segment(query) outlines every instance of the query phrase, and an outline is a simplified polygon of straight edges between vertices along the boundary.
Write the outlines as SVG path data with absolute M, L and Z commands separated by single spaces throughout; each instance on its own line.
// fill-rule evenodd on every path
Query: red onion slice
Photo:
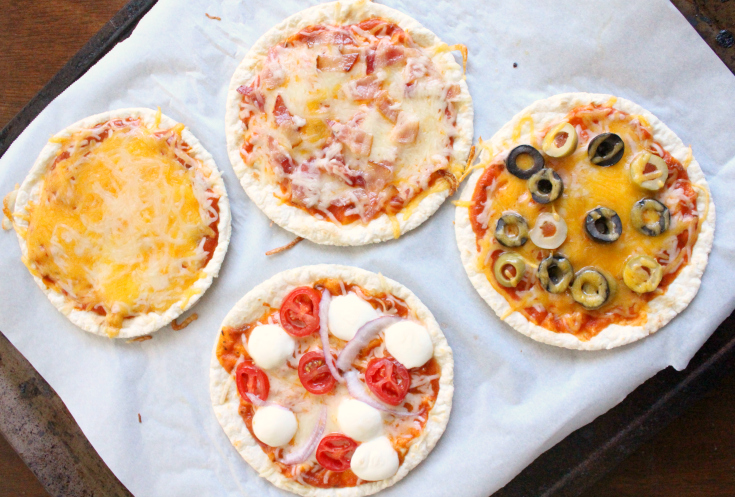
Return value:
M 352 362 L 362 349 L 381 331 L 391 325 L 403 319 L 396 316 L 384 316 L 369 321 L 359 328 L 355 335 L 347 344 L 341 352 L 337 360 L 336 367 L 343 371 L 348 371 L 352 366 Z
M 280 407 L 284 409 L 288 409 L 272 401 L 265 401 L 261 399 L 257 396 L 253 394 L 248 392 L 246 395 L 253 405 L 257 407 L 261 407 L 272 406 Z
M 302 444 L 297 448 L 286 455 L 279 461 L 282 463 L 288 465 L 298 464 L 303 462 L 308 459 L 315 450 L 322 437 L 323 434 L 326 427 L 327 417 L 327 407 L 323 405 L 320 415 L 318 423 L 306 442 Z
M 319 330 L 326 364 L 330 372 L 335 379 L 343 384 L 344 380 L 336 368 L 329 344 L 328 317 L 328 312 L 331 299 L 331 295 L 327 289 L 323 289 L 322 295 L 319 308 L 320 330 Z
M 349 394 L 356 399 L 369 405 L 374 408 L 392 415 L 401 417 L 406 416 L 413 416 L 417 414 L 404 411 L 399 411 L 390 409 L 381 403 L 373 399 L 366 391 L 362 383 L 359 379 L 355 370 L 349 370 L 344 376 Z

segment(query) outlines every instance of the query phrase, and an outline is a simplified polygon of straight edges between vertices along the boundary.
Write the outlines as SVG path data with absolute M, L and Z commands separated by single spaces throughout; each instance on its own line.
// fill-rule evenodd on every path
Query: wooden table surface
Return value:
M 731 365 L 731 370 L 725 379 L 683 415 L 642 446 L 612 472 L 584 493 L 583 497 L 680 497 L 735 497 L 735 365 Z M 125 4 L 127 0 L 38 0 L 32 1 L 0 0 L 0 129 L 4 126 L 93 35 Z M 727 47 L 727 37 L 720 36 L 720 45 L 715 40 L 721 27 L 735 27 L 735 1 L 721 0 L 672 0 L 723 59 L 735 68 L 735 47 Z M 45 490 L 4 439 L 0 436 L 0 496 L 48 496 Z

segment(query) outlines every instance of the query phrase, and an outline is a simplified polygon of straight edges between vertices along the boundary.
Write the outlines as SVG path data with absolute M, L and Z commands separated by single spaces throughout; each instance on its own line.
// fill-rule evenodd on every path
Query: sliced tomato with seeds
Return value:
M 250 361 L 244 361 L 237 367 L 235 375 L 236 383 L 238 392 L 242 400 L 247 404 L 252 403 L 246 394 L 250 393 L 264 401 L 267 400 L 270 387 L 268 378 L 265 372 Z
M 320 323 L 319 314 L 319 306 L 321 299 L 321 293 L 310 287 L 299 287 L 287 295 L 279 311 L 281 325 L 286 332 L 296 337 L 305 337 L 319 330 Z
M 320 350 L 312 350 L 301 357 L 299 361 L 298 374 L 301 382 L 305 389 L 311 393 L 319 395 L 327 393 L 333 390 L 336 384 L 336 380 L 331 373 L 326 363 L 324 353 Z
M 390 405 L 397 406 L 403 401 L 410 387 L 410 375 L 407 369 L 402 364 L 391 358 L 375 358 L 369 362 L 365 375 L 365 379 L 368 387 L 380 400 Z
M 354 440 L 340 433 L 334 433 L 324 437 L 320 442 L 316 451 L 316 458 L 319 464 L 330 471 L 341 472 L 350 468 L 351 459 L 358 445 Z

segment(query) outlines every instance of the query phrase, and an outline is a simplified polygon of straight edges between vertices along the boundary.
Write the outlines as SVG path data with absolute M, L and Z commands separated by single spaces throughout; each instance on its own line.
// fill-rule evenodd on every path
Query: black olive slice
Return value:
M 619 135 L 612 133 L 602 133 L 591 140 L 588 146 L 588 156 L 590 161 L 594 164 L 603 167 L 611 166 L 620 161 L 623 156 L 625 149 L 624 143 L 622 139 Z
M 561 178 L 554 170 L 547 168 L 543 168 L 532 176 L 528 181 L 528 187 L 532 195 L 533 200 L 539 203 L 544 204 L 550 203 L 560 197 L 563 191 L 563 183 Z
M 614 210 L 604 207 L 600 207 L 588 212 L 585 220 L 585 227 L 588 234 L 593 240 L 604 243 L 610 243 L 618 240 L 622 232 L 622 224 L 619 216 Z
M 506 160 L 506 167 L 508 172 L 521 179 L 528 179 L 534 174 L 544 167 L 544 160 L 542 154 L 536 149 L 529 145 L 519 145 L 510 152 Z M 529 156 L 533 163 L 528 167 L 522 168 L 518 163 L 519 158 L 524 155 Z
M 497 222 L 495 232 L 495 237 L 501 245 L 508 247 L 516 247 L 524 245 L 528 241 L 529 230 L 527 222 L 523 216 L 514 212 L 507 212 L 500 217 Z
M 610 286 L 605 276 L 598 270 L 591 268 L 584 268 L 576 274 L 571 290 L 573 299 L 587 309 L 592 310 L 601 307 L 608 299 L 610 295 Z
M 660 235 L 669 229 L 670 223 L 670 213 L 668 208 L 658 200 L 647 198 L 638 201 L 633 207 L 631 211 L 631 222 L 636 229 L 647 236 L 656 236 Z
M 537 276 L 542 287 L 549 292 L 557 294 L 562 293 L 569 287 L 574 278 L 574 272 L 570 261 L 562 255 L 554 254 L 540 262 L 537 272 Z

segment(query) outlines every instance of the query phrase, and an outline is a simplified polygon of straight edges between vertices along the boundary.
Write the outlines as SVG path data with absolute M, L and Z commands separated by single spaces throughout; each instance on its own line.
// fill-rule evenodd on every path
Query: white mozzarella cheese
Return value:
M 350 294 L 338 296 L 332 300 L 329 309 L 329 331 L 338 338 L 345 340 L 349 340 L 353 338 L 359 328 L 369 321 L 377 318 L 378 314 L 370 304 L 363 300 L 353 293 L 348 293 Z
M 385 345 L 387 350 L 394 358 L 408 369 L 423 366 L 433 355 L 433 346 L 427 330 L 422 326 L 412 321 L 404 320 L 389 327 L 385 330 Z
M 246 345 L 247 351 L 257 365 L 264 369 L 270 369 L 277 368 L 283 365 L 289 357 L 293 355 L 296 345 L 294 339 L 283 330 L 280 326 L 268 324 L 255 327 L 252 331 Z
M 383 433 L 383 419 L 380 411 L 358 400 L 349 398 L 343 400 L 340 404 L 338 409 L 337 420 L 340 428 L 343 433 L 354 440 L 362 442 L 370 440 L 377 437 Z
M 257 409 L 253 418 L 252 423 L 253 431 L 258 440 L 272 447 L 280 447 L 288 444 L 297 432 L 297 421 L 293 412 L 284 407 L 268 405 Z
M 353 455 L 351 461 L 351 468 L 353 472 L 359 478 L 368 481 L 376 481 L 386 479 L 396 474 L 399 466 L 398 454 L 396 453 L 387 437 L 381 436 L 358 446 Z

